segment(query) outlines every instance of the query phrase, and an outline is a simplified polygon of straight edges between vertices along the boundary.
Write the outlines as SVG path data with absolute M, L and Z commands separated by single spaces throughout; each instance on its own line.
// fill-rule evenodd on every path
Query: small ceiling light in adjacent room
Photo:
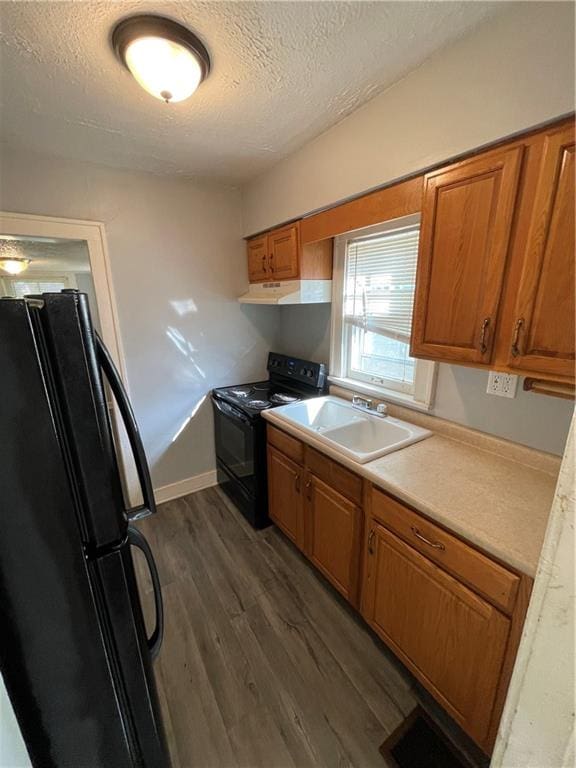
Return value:
M 139 84 L 153 96 L 168 103 L 181 101 L 189 97 L 206 77 L 210 69 L 210 60 L 207 50 L 200 40 L 188 29 L 168 18 L 151 15 L 138 15 L 123 20 L 114 28 L 112 36 L 112 45 L 117 56 L 123 65 L 127 67 Z
M 25 258 L 0 258 L 0 269 L 12 275 L 17 275 L 25 271 L 29 267 L 30 260 Z
M 11 243 L 9 239 L 0 238 L 0 270 L 12 275 L 17 275 L 25 271 L 28 267 L 30 263 L 30 259 L 21 257 L 21 251 Z

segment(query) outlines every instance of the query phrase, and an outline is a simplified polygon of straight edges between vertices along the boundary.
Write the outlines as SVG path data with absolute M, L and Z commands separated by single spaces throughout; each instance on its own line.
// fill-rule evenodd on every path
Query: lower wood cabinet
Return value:
M 447 711 L 488 755 L 492 751 L 523 627 L 532 584 L 530 577 L 519 574 L 375 487 L 332 459 L 268 424 L 269 516 L 352 605 L 358 608 L 369 625 Z
M 359 564 L 362 530 L 362 509 L 339 493 L 313 474 L 308 472 L 306 482 L 307 495 L 305 507 L 305 551 L 309 558 L 330 582 L 354 605 L 358 605 L 359 589 Z
M 364 616 L 373 628 L 464 729 L 482 744 L 487 737 L 510 629 L 510 619 L 378 523 L 373 523 L 369 532 Z
M 269 514 L 271 518 L 293 542 L 302 549 L 304 545 L 302 480 L 303 468 L 273 447 L 268 445 Z

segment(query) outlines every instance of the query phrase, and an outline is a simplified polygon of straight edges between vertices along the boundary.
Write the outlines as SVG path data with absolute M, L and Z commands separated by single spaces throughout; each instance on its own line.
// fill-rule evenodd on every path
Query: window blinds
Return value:
M 419 225 L 371 237 L 362 238 L 349 242 L 346 256 L 344 302 L 344 320 L 348 324 L 407 343 L 410 339 L 419 237 Z
M 15 298 L 21 298 L 27 295 L 33 295 L 45 292 L 58 292 L 67 287 L 68 285 L 67 281 L 57 279 L 51 280 L 47 279 L 35 280 L 33 278 L 29 280 L 25 279 L 16 279 L 10 281 L 12 286 Z

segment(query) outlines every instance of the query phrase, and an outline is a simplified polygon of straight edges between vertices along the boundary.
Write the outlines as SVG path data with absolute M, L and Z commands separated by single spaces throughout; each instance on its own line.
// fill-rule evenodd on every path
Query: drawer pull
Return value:
M 430 546 L 441 551 L 445 550 L 445 545 L 440 542 L 435 542 L 430 540 L 420 533 L 417 527 L 411 525 L 411 529 L 414 535 L 420 540 Z

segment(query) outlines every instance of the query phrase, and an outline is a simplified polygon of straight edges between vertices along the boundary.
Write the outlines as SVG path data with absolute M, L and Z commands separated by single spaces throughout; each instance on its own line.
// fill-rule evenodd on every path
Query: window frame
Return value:
M 369 375 L 352 376 L 349 372 L 348 360 L 349 340 L 353 329 L 344 322 L 343 304 L 344 298 L 346 253 L 349 242 L 359 238 L 390 233 L 396 230 L 420 224 L 421 218 L 420 214 L 413 214 L 368 227 L 347 232 L 334 238 L 334 260 L 332 294 L 330 365 L 329 381 L 342 387 L 417 409 L 426 411 L 431 410 L 434 398 L 437 364 L 430 361 L 416 359 L 415 364 L 413 392 L 408 392 L 405 384 L 383 378 L 381 384 L 369 380 Z

